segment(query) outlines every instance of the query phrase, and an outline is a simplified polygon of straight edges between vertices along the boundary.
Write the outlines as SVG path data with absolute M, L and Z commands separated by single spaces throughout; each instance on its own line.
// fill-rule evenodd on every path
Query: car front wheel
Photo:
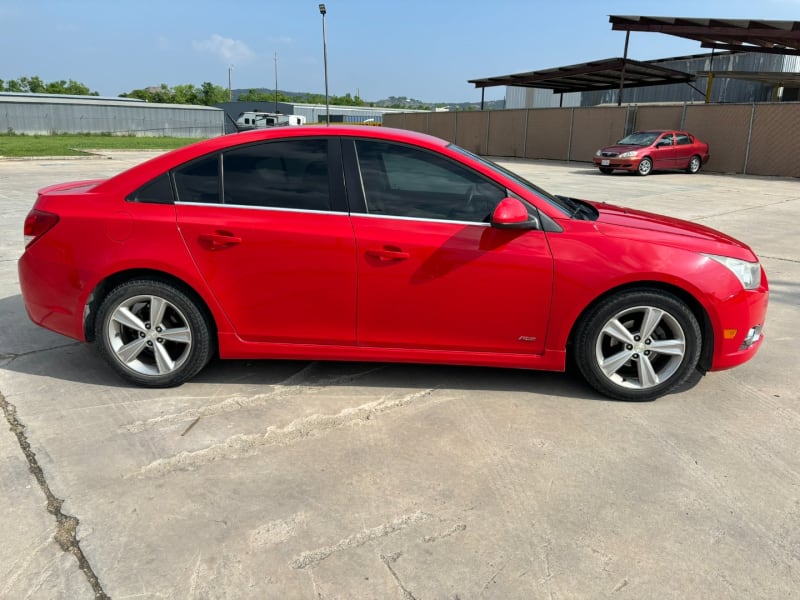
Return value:
M 686 170 L 688 174 L 694 174 L 700 171 L 702 164 L 701 158 L 695 154 L 690 160 L 688 166 Z
M 158 280 L 134 280 L 122 284 L 112 290 L 100 305 L 95 326 L 95 336 L 100 354 L 112 368 L 129 381 L 146 387 L 169 387 L 179 385 L 197 374 L 207 363 L 212 355 L 211 330 L 207 319 L 195 300 L 174 286 Z
M 651 159 L 647 158 L 643 158 L 640 162 L 637 169 L 638 175 L 645 176 L 651 173 L 653 166 Z
M 583 317 L 578 326 L 575 337 L 574 354 L 578 368 L 589 384 L 604 395 L 617 399 L 631 401 L 649 401 L 668 393 L 687 379 L 698 364 L 702 342 L 702 334 L 696 317 L 684 302 L 673 295 L 657 290 L 637 290 L 618 293 L 602 301 Z

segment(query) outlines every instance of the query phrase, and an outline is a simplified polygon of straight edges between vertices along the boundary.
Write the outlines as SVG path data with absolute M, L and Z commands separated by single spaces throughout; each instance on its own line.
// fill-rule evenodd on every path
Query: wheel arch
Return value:
M 213 312 L 205 300 L 194 288 L 178 277 L 169 273 L 153 269 L 128 269 L 110 275 L 98 283 L 89 296 L 84 311 L 84 320 L 83 325 L 84 335 L 87 342 L 93 342 L 95 338 L 95 321 L 99 306 L 108 293 L 122 283 L 138 279 L 148 279 L 162 282 L 176 287 L 195 301 L 198 307 L 205 316 L 211 330 L 212 336 L 218 348 L 218 326 Z
M 567 341 L 567 350 L 571 349 L 573 345 L 575 336 L 582 322 L 595 306 L 611 296 L 622 292 L 654 290 L 671 294 L 683 301 L 690 309 L 699 323 L 702 334 L 702 346 L 697 367 L 704 373 L 710 369 L 712 362 L 714 343 L 714 332 L 710 317 L 705 309 L 695 296 L 681 287 L 660 281 L 638 281 L 617 286 L 606 291 L 595 298 L 585 306 L 571 327 Z

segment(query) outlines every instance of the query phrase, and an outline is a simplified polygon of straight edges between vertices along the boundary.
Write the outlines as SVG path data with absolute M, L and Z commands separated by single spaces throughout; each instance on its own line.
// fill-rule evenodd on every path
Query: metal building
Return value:
M 660 59 L 645 62 L 658 66 L 698 75 L 691 85 L 685 83 L 633 88 L 626 88 L 623 92 L 622 102 L 628 104 L 672 102 L 704 102 L 709 72 L 713 72 L 714 78 L 709 101 L 715 103 L 737 103 L 770 102 L 781 99 L 788 100 L 797 100 L 796 88 L 782 88 L 776 98 L 776 84 L 724 77 L 726 72 L 735 73 L 740 76 L 749 72 L 756 76 L 765 73 L 785 73 L 789 75 L 800 73 L 800 56 L 769 54 L 750 52 L 718 52 Z M 506 108 L 526 108 L 594 106 L 604 104 L 617 104 L 619 93 L 617 89 L 559 94 L 547 89 L 506 86 Z
M 0 131 L 34 135 L 46 135 L 56 133 L 106 133 L 122 135 L 188 137 L 213 137 L 225 133 L 225 113 L 218 108 L 202 106 L 148 103 L 136 99 L 65 95 L 16 93 L 2 92 L 0 96 Z
M 311 104 L 287 102 L 259 102 L 237 101 L 218 104 L 227 114 L 229 131 L 232 124 L 241 113 L 249 111 L 300 115 L 305 117 L 308 124 L 319 123 L 324 123 L 329 109 L 331 123 L 358 124 L 371 123 L 382 124 L 384 114 L 412 113 L 417 112 L 429 112 L 415 110 L 378 107 L 365 107 L 330 105 L 327 110 L 325 104 Z

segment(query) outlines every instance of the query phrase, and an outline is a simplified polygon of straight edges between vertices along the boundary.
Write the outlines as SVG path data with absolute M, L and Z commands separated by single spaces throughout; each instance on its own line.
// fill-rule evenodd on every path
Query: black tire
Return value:
M 612 173 L 614 169 L 609 167 L 599 167 L 600 172 L 603 174 L 610 174 Z
M 588 383 L 603 395 L 626 401 L 650 401 L 666 394 L 684 382 L 694 371 L 699 359 L 702 345 L 702 334 L 697 318 L 682 300 L 666 292 L 652 289 L 623 291 L 603 300 L 587 312 L 577 324 L 573 350 L 577 366 Z
M 179 385 L 197 374 L 208 362 L 213 354 L 211 328 L 203 311 L 196 301 L 180 289 L 163 281 L 142 279 L 125 282 L 113 289 L 100 304 L 95 324 L 95 338 L 99 352 L 106 362 L 122 377 L 138 385 L 149 387 L 170 387 Z
M 691 158 L 687 167 L 686 172 L 690 174 L 694 174 L 700 171 L 702 164 L 701 156 L 695 155 L 691 157 Z
M 650 158 L 644 157 L 640 162 L 637 169 L 637 173 L 642 176 L 647 176 L 652 172 L 653 168 L 653 164 Z

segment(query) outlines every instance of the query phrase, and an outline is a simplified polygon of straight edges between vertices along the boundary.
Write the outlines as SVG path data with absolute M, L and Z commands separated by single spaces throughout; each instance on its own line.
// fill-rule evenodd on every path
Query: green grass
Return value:
M 42 136 L 34 135 L 0 134 L 0 157 L 76 156 L 86 156 L 90 154 L 81 150 L 168 150 L 184 146 L 199 140 L 190 138 L 156 137 L 147 137 L 77 134 L 66 134 Z

